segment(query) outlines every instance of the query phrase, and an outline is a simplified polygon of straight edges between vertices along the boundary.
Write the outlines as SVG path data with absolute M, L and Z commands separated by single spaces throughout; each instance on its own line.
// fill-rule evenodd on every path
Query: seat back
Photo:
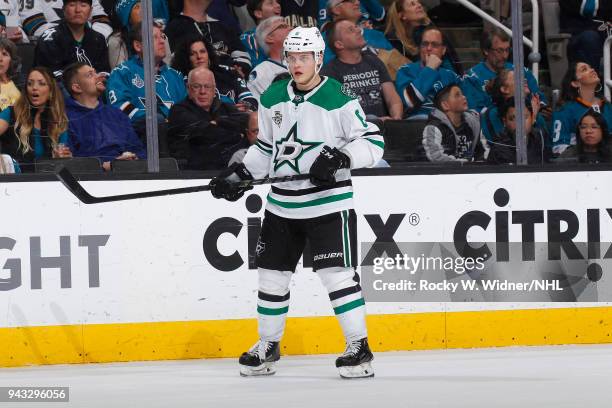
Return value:
M 426 120 L 386 120 L 384 124 L 385 153 L 383 157 L 389 163 L 397 162 L 416 161 L 420 161 L 424 159 L 423 155 L 422 144 L 423 131 L 426 124 Z
M 35 160 L 35 169 L 36 173 L 54 173 L 62 167 L 64 167 L 74 173 L 102 173 L 102 168 L 100 160 L 96 157 L 75 157 L 73 158 L 68 158 L 46 159 Z
M 112 160 L 111 165 L 112 171 L 115 173 L 147 173 L 147 160 Z M 178 162 L 173 158 L 169 157 L 159 158 L 160 173 L 174 173 L 178 172 Z

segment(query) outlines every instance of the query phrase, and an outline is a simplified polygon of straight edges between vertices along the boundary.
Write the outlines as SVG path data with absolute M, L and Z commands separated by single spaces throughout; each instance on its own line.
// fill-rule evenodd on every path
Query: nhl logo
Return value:
M 303 101 L 303 97 L 300 95 L 295 95 L 294 100 L 293 98 L 293 103 L 297 104 L 296 105 L 302 102 Z
M 279 128 L 282 122 L 282 114 L 279 112 L 281 111 L 275 111 L 275 113 L 272 119 L 275 124 L 276 124 Z
M 136 87 L 139 88 L 143 88 L 144 86 L 144 82 L 142 78 L 137 74 L 136 74 L 132 80 L 132 84 Z

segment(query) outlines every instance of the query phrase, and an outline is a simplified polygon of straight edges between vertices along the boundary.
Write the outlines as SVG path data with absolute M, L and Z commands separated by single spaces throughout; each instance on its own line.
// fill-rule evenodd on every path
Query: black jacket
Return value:
M 45 31 L 38 40 L 35 53 L 34 66 L 43 66 L 49 69 L 57 79 L 61 78 L 64 68 L 72 63 L 79 62 L 85 63 L 95 68 L 97 72 L 110 72 L 110 68 L 106 41 L 103 35 L 86 26 L 84 36 L 80 45 L 75 40 L 71 31 L 63 20 L 60 24 Z
M 234 106 L 219 102 L 216 98 L 210 111 L 205 111 L 187 98 L 172 107 L 169 116 L 168 144 L 171 156 L 177 159 L 183 168 L 198 170 L 216 170 L 226 168 L 229 160 L 235 151 L 248 146 L 248 141 L 241 135 L 249 115 L 239 112 Z
M 488 161 L 493 164 L 503 164 L 516 163 L 516 142 L 514 134 L 506 129 L 499 134 L 495 135 L 493 141 L 489 142 L 490 148 L 488 156 Z M 528 164 L 544 164 L 550 162 L 552 157 L 552 149 L 549 140 L 549 136 L 543 129 L 537 128 L 533 128 L 527 137 L 527 160 Z

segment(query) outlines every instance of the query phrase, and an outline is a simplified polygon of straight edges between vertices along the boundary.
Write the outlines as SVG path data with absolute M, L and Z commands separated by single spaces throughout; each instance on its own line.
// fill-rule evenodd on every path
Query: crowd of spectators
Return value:
M 524 119 L 529 164 L 545 164 L 555 160 L 596 163 L 612 161 L 609 139 L 612 128 L 612 105 L 602 97 L 602 56 L 604 33 L 597 28 L 612 18 L 612 2 L 585 0 L 561 0 L 561 28 L 570 34 L 568 70 L 563 80 L 560 102 L 554 109 L 531 71 L 524 67 L 525 118 L 515 118 L 515 68 L 511 62 L 511 38 L 497 28 L 483 30 L 480 45 L 483 60 L 472 66 L 463 66 L 455 47 L 419 0 L 394 0 L 383 4 L 378 0 L 151 0 L 154 19 L 152 53 L 154 57 L 157 124 L 164 132 L 169 155 L 177 160 L 183 170 L 216 170 L 240 160 L 247 148 L 256 141 L 259 97 L 275 80 L 289 76 L 283 57 L 283 42 L 293 26 L 319 26 L 327 45 L 321 74 L 340 82 L 345 93 L 358 99 L 369 119 L 384 129 L 386 121 L 422 122 L 422 134 L 400 136 L 421 139 L 420 159 L 435 162 L 483 162 L 503 164 L 516 162 L 516 122 Z M 0 15 L 0 120 L 1 172 L 33 172 L 36 159 L 98 157 L 102 170 L 111 170 L 114 160 L 146 160 L 145 92 L 141 0 L 31 0 L 20 4 L 15 0 L 4 0 L 7 5 Z M 20 44 L 34 43 L 34 58 L 26 69 L 21 65 Z M 243 7 L 252 21 L 236 18 L 231 7 Z

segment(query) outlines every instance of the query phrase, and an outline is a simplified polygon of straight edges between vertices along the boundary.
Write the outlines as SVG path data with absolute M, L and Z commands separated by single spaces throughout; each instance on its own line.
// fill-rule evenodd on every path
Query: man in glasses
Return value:
M 274 375 L 276 362 L 280 359 L 280 342 L 284 333 L 290 298 L 289 287 L 292 276 L 303 253 L 306 242 L 310 243 L 313 269 L 319 276 L 328 293 L 332 306 L 341 326 L 347 345 L 346 352 L 335 361 L 342 378 L 370 377 L 374 375 L 371 364 L 373 356 L 369 348 L 365 320 L 365 303 L 355 268 L 357 261 L 356 214 L 354 210 L 351 169 L 374 166 L 381 159 L 384 149 L 384 141 L 378 128 L 365 120 L 365 115 L 357 100 L 343 93 L 341 84 L 332 78 L 320 76 L 325 44 L 318 29 L 298 27 L 289 33 L 284 44 L 284 55 L 292 78 L 275 82 L 260 98 L 259 132 L 256 144 L 250 147 L 242 163 L 223 172 L 211 181 L 211 191 L 214 197 L 235 201 L 241 198 L 250 187 L 243 187 L 234 182 L 254 178 L 307 175 L 308 179 L 276 183 L 270 191 L 256 253 L 259 281 L 257 307 L 259 341 L 239 358 L 241 376 Z
M 396 81 L 396 88 L 411 119 L 426 119 L 428 114 L 434 109 L 433 100 L 437 92 L 452 84 L 461 84 L 460 79 L 456 73 L 441 66 L 446 50 L 443 34 L 438 28 L 428 27 L 423 32 L 420 47 L 420 61 L 405 65 L 398 71 Z
M 256 35 L 257 44 L 265 55 L 265 60 L 256 66 L 249 75 L 247 86 L 253 95 L 259 100 L 260 95 L 270 86 L 276 76 L 283 73 L 287 73 L 288 71 L 282 60 L 282 52 L 284 40 L 292 29 L 286 22 L 285 18 L 278 16 L 273 16 L 264 20 L 257 26 Z
M 235 106 L 220 101 L 215 92 L 216 87 L 214 75 L 209 69 L 202 66 L 190 71 L 188 75 L 188 98 L 174 105 L 170 111 L 169 120 L 168 143 L 171 156 L 179 160 L 183 168 L 195 170 L 218 170 L 227 167 L 229 160 L 235 152 L 243 148 L 248 147 L 249 143 L 241 134 L 248 118 L 248 114 L 240 113 Z
M 248 13 L 257 26 L 263 21 L 271 17 L 281 15 L 281 7 L 278 0 L 248 0 L 246 6 Z M 255 67 L 260 63 L 265 60 L 266 56 L 264 52 L 258 44 L 256 37 L 256 27 L 251 29 L 243 31 L 240 36 L 240 39 L 250 56 L 252 66 Z
M 468 100 L 469 108 L 480 112 L 485 108 L 491 106 L 492 100 L 486 89 L 488 83 L 496 77 L 497 73 L 503 69 L 513 70 L 513 64 L 508 62 L 511 52 L 511 38 L 502 30 L 497 27 L 490 31 L 484 31 L 481 40 L 481 50 L 484 56 L 484 60 L 470 69 L 466 74 L 464 80 L 464 91 Z M 530 93 L 539 95 L 541 103 L 546 106 L 546 100 L 544 95 L 539 88 L 537 81 L 529 69 L 525 68 L 525 78 L 529 87 Z

